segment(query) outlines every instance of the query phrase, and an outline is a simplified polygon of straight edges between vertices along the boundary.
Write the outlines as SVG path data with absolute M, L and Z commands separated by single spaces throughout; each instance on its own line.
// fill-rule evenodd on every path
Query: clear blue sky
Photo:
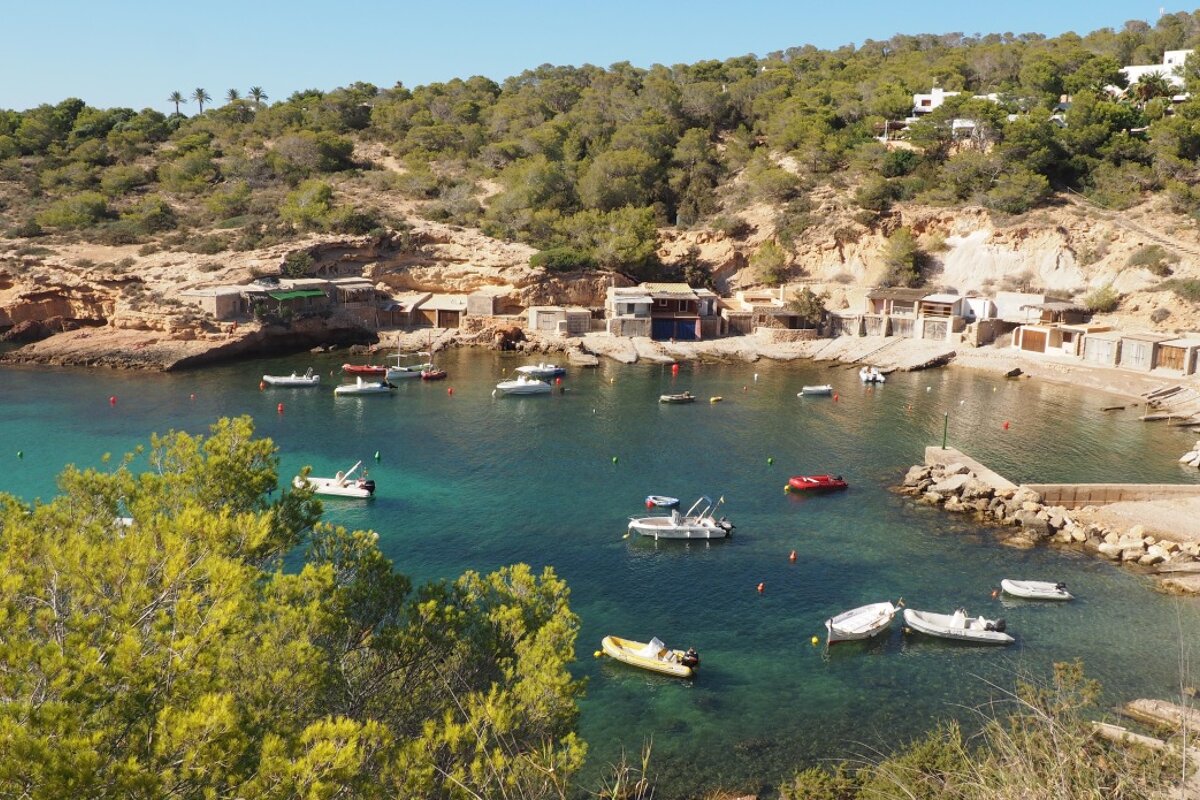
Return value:
M 499 80 L 541 63 L 607 65 L 624 60 L 642 66 L 765 53 L 803 44 L 831 47 L 905 33 L 1086 32 L 1103 27 L 1120 27 L 1126 19 L 1156 20 L 1162 0 L 1059 2 L 1052 0 L 840 0 L 672 0 L 612 0 L 460 0 L 392 0 L 289 0 L 209 0 L 195 3 L 178 0 L 3 0 L 0 4 L 0 108 L 21 109 L 74 96 L 93 105 L 170 108 L 164 99 L 176 88 L 186 95 L 201 86 L 219 101 L 228 89 L 261 85 L 273 101 L 303 88 L 329 89 L 361 79 L 387 88 L 402 80 L 408 86 L 479 74 Z

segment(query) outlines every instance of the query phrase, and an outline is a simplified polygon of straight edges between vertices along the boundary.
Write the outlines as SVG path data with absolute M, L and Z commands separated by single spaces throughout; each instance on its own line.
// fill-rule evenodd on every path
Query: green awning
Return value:
M 326 295 L 324 291 L 312 289 L 310 290 L 294 290 L 288 291 L 268 292 L 269 297 L 278 301 L 309 297 L 322 297 Z

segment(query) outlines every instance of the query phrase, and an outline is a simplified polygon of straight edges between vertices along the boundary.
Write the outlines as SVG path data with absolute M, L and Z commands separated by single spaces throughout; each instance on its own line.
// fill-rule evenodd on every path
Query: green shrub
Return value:
M 1105 285 L 1094 290 L 1082 298 L 1083 305 L 1090 311 L 1097 313 L 1107 313 L 1115 310 L 1120 305 L 1120 294 L 1110 285 Z
M 12 238 L 35 238 L 44 235 L 44 231 L 35 218 L 28 218 L 6 231 L 5 236 Z
M 922 269 L 925 258 L 910 230 L 906 227 L 900 227 L 889 237 L 884 252 L 884 262 L 888 269 L 882 282 L 886 286 L 912 287 L 919 285 L 922 279 Z
M 1158 277 L 1168 277 L 1172 272 L 1171 265 L 1177 264 L 1180 260 L 1180 256 L 1173 252 L 1168 251 L 1160 245 L 1155 244 L 1142 247 L 1130 256 L 1126 265 L 1131 268 L 1145 268 Z
M 280 217 L 300 230 L 320 230 L 326 228 L 331 221 L 334 209 L 333 204 L 333 189 L 327 184 L 318 180 L 309 180 L 301 184 L 298 188 L 287 195 L 279 210 Z
M 205 235 L 192 238 L 183 244 L 181 248 L 186 251 L 199 254 L 214 255 L 230 248 L 230 240 L 226 237 L 215 235 Z
M 743 238 L 750 233 L 751 227 L 748 222 L 738 217 L 722 215 L 712 220 L 711 227 L 717 231 L 732 239 L 739 239 Z
M 135 188 L 149 184 L 152 180 L 152 175 L 144 168 L 133 165 L 114 165 L 103 172 L 100 179 L 100 186 L 106 195 L 117 197 L 127 194 Z
M 110 216 L 105 196 L 97 192 L 82 192 L 60 199 L 36 216 L 37 223 L 44 226 L 62 229 L 82 229 L 90 227 Z
M 1194 303 L 1200 303 L 1200 280 L 1196 279 L 1189 279 L 1173 278 L 1159 284 L 1157 289 L 1161 291 L 1171 291 L 1177 296 L 1184 300 Z
M 139 231 L 146 234 L 155 233 L 175 229 L 177 222 L 177 218 L 173 208 L 163 197 L 156 195 L 149 195 L 130 208 L 122 215 L 122 219 L 136 226 Z
M 595 268 L 595 262 L 592 256 L 587 252 L 573 247 L 558 247 L 541 251 L 533 255 L 530 259 L 530 266 L 537 268 L 542 268 L 549 272 L 567 272 Z
M 309 251 L 295 251 L 288 254 L 285 258 L 282 267 L 282 273 L 285 277 L 294 278 L 300 278 L 307 277 L 315 259 Z
M 252 193 L 247 181 L 234 181 L 221 186 L 204 200 L 206 210 L 216 219 L 227 219 L 245 214 L 249 208 Z
M 335 210 L 331 216 L 328 224 L 330 229 L 335 232 L 350 235 L 367 235 L 381 226 L 377 212 L 351 207 L 343 207 Z
M 788 274 L 787 265 L 787 254 L 781 246 L 773 240 L 767 240 L 760 245 L 750 258 L 751 265 L 756 268 L 762 281 L 769 285 L 778 285 L 784 282 Z

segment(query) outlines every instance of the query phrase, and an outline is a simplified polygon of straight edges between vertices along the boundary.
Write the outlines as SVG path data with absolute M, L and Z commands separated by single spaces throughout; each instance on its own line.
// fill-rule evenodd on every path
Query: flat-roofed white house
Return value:
M 212 316 L 219 321 L 235 319 L 249 314 L 249 307 L 244 295 L 248 287 L 235 285 L 210 287 L 180 291 L 179 296 Z
M 1185 85 L 1182 75 L 1182 69 L 1188 57 L 1194 51 L 1190 49 L 1170 50 L 1164 52 L 1162 63 L 1150 65 L 1133 65 L 1122 67 L 1120 70 L 1131 87 L 1148 75 L 1154 74 L 1161 75 L 1174 87 L 1182 92 Z

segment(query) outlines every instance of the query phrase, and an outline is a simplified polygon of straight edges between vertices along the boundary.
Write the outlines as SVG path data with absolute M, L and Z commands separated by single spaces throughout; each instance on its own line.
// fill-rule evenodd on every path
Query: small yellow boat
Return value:
M 699 665 L 699 659 L 693 650 L 688 653 L 667 648 L 665 644 L 655 637 L 648 644 L 609 635 L 602 640 L 603 653 L 614 659 L 636 667 L 677 677 L 690 678 L 694 676 L 695 670 Z

